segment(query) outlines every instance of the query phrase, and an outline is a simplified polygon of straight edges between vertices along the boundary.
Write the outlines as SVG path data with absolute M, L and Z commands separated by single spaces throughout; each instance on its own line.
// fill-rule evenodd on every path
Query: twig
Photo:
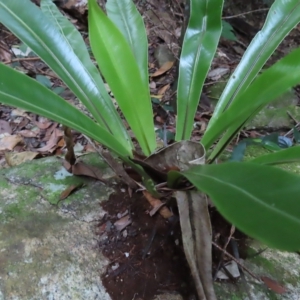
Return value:
M 292 115 L 288 110 L 287 113 L 291 119 L 293 119 L 294 122 L 298 124 L 299 123 Z
M 2 45 L 0 42 L 0 48 L 11 55 L 12 54 L 10 50 L 7 49 L 3 46 Z
M 185 14 L 181 13 L 174 12 L 174 15 L 182 17 L 184 17 L 184 15 Z
M 254 254 L 252 255 L 248 255 L 248 258 L 253 258 L 259 255 L 268 249 L 268 247 L 265 248 L 260 250 Z
M 299 128 L 300 122 L 297 121 L 288 110 L 287 113 L 292 120 L 293 118 L 293 121 L 297 124 L 293 127 L 297 128 L 298 126 Z M 292 133 L 294 129 L 292 129 L 288 131 L 284 136 L 287 136 Z
M 215 273 L 214 279 L 214 281 L 217 277 L 218 272 L 222 266 L 224 260 L 225 252 L 223 251 L 220 259 Z M 235 226 L 232 225 L 231 227 L 230 234 L 223 249 L 226 250 L 229 243 L 235 231 Z M 226 267 L 225 269 L 227 270 Z
M 235 226 L 232 225 L 231 228 L 230 232 L 230 236 L 229 236 L 225 245 L 224 249 L 227 249 L 227 247 L 232 238 L 233 235 L 235 231 Z
M 233 260 L 245 271 L 254 278 L 260 282 L 261 282 L 261 279 L 259 278 L 255 275 L 240 262 L 233 256 L 227 252 L 227 251 L 222 248 L 216 243 L 213 240 L 212 243 L 215 247 L 224 252 L 227 256 Z
M 284 135 L 285 137 L 292 133 L 294 129 L 293 127 L 291 130 L 290 130 L 285 134 Z M 297 123 L 294 127 L 296 128 L 297 127 L 300 125 L 300 123 Z
M 244 287 L 248 296 L 249 300 L 253 300 L 253 297 L 251 295 L 248 284 L 247 283 L 243 269 L 239 266 L 238 265 L 238 269 L 240 273 L 241 277 L 242 285 L 244 285 Z M 238 248 L 237 242 L 236 241 L 232 239 L 230 242 L 232 249 L 234 255 L 237 260 L 241 259 L 240 258 Z
M 243 13 L 238 14 L 236 15 L 224 17 L 221 19 L 230 19 L 245 15 L 257 12 L 260 12 L 269 10 L 269 8 L 265 8 L 261 9 L 258 9 L 250 11 Z
M 149 238 L 148 242 L 146 246 L 143 250 L 142 253 L 143 253 L 142 255 L 142 259 L 145 259 L 146 257 L 146 256 L 150 250 L 152 244 L 156 235 L 157 231 L 157 222 L 156 222 L 152 230 L 152 232 Z
M 22 58 L 18 58 L 12 59 L 9 61 L 2 62 L 5 64 L 9 64 L 14 62 L 29 61 L 33 61 L 40 60 L 40 58 L 38 57 L 26 57 Z
M 228 81 L 212 81 L 214 82 L 205 83 L 204 86 L 213 85 L 214 84 L 221 83 L 225 83 Z

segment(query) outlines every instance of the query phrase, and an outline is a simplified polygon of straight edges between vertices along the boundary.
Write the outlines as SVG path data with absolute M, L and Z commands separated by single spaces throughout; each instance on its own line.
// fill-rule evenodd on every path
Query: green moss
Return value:
M 272 276 L 276 276 L 277 278 L 278 273 L 280 274 L 284 274 L 281 272 L 284 272 L 284 269 L 282 269 L 277 265 L 276 265 L 271 261 L 270 260 L 258 255 L 258 256 L 255 257 L 249 260 L 252 262 L 256 265 L 262 267 L 265 272 Z
M 245 152 L 244 161 L 249 161 L 257 157 L 271 153 L 272 152 L 263 147 L 259 145 L 251 145 L 247 147 Z
M 47 200 L 52 204 L 57 204 L 60 198 L 61 193 L 72 185 L 76 186 L 82 183 L 87 184 L 94 180 L 90 178 L 81 176 L 74 176 L 64 170 L 61 159 L 54 157 L 50 157 L 42 160 L 33 160 L 6 171 L 5 177 L 11 182 L 20 186 L 34 187 L 38 190 L 40 187 L 41 196 Z M 113 177 L 114 175 L 112 171 L 103 160 L 101 160 L 98 154 L 94 153 L 93 154 L 85 155 L 79 159 L 89 165 L 99 169 L 105 178 Z M 77 200 L 77 198 L 72 196 L 68 198 L 68 201 Z
M 261 146 L 257 145 L 251 145 L 246 148 L 245 156 L 244 157 L 244 161 L 246 162 L 250 161 L 254 158 L 271 153 L 273 153 Z M 300 174 L 300 163 L 298 163 L 292 162 L 294 163 L 279 164 L 274 166 L 295 174 Z
M 55 213 L 41 213 L 33 212 L 29 211 L 25 213 L 17 209 L 13 212 L 17 211 L 20 213 L 16 219 L 7 223 L 2 226 L 2 236 L 6 236 L 9 238 L 11 232 L 15 232 L 15 236 L 19 235 L 20 238 L 27 238 L 25 237 L 34 238 L 40 238 L 44 237 L 45 233 L 49 228 L 57 226 L 61 223 L 63 223 L 67 221 Z M 16 237 L 11 237 L 15 239 Z
M 5 220 L 9 218 L 21 217 L 27 215 L 30 208 L 33 205 L 38 201 L 40 192 L 37 188 L 32 187 L 25 185 L 10 185 L 9 189 L 8 187 L 1 190 L 1 196 L 3 199 L 1 206 L 2 212 L 0 215 L 0 221 Z
M 5 189 L 9 187 L 9 185 L 4 175 L 2 174 L 0 174 L 0 189 Z
M 24 211 L 19 204 L 19 203 L 17 204 L 11 204 L 5 207 L 4 213 L 3 214 L 8 218 L 12 218 L 20 215 L 25 212 Z
M 249 261 L 261 269 L 266 274 L 262 274 L 260 275 L 265 275 L 283 284 L 288 283 L 294 286 L 298 286 L 299 282 L 299 278 L 296 276 L 287 268 L 282 267 L 282 262 L 274 259 L 266 258 L 260 255 L 248 259 Z M 299 265 L 299 263 L 289 257 L 290 258 L 284 258 L 285 262 L 289 262 L 292 265 Z M 257 252 L 250 248 L 248 253 L 251 255 Z
M 215 292 L 218 300 L 239 300 L 244 299 L 245 295 L 246 296 L 245 292 L 241 286 L 239 285 L 234 284 L 227 281 L 223 281 L 225 282 L 218 282 L 214 283 Z

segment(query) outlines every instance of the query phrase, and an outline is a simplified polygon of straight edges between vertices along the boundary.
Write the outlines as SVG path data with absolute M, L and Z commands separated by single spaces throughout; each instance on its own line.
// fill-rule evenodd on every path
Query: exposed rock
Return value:
M 68 299 L 111 299 L 105 291 L 100 280 L 100 274 L 105 268 L 107 263 L 97 247 L 97 243 L 93 230 L 95 223 L 104 214 L 99 204 L 102 200 L 107 199 L 112 190 L 98 181 L 85 180 L 87 186 L 69 197 L 66 201 L 59 203 L 59 207 L 52 204 L 58 202 L 60 193 L 71 184 L 84 179 L 72 177 L 67 174 L 55 179 L 61 170 L 61 161 L 54 157 L 33 161 L 14 168 L 1 171 L 0 180 L 0 212 L 0 299 L 20 299 L 24 300 L 57 299 L 61 300 Z

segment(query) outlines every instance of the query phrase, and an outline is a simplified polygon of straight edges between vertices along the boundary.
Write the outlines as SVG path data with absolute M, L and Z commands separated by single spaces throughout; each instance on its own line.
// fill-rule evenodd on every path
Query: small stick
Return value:
M 261 279 L 259 278 L 255 275 L 240 262 L 233 256 L 227 252 L 227 251 L 222 248 L 216 243 L 212 241 L 212 243 L 215 247 L 224 252 L 227 256 L 233 260 L 245 271 L 254 278 L 260 282 L 261 282 Z
M 258 9 L 250 11 L 243 13 L 238 14 L 236 15 L 224 17 L 221 19 L 229 19 L 234 18 L 245 15 L 250 14 L 256 12 L 260 12 L 269 10 L 269 8 L 264 8 L 262 9 Z
M 292 120 L 293 118 L 293 121 L 297 124 L 293 127 L 297 128 L 298 126 L 299 128 L 300 122 L 297 121 L 288 110 L 287 113 Z M 293 128 L 287 132 L 284 136 L 287 136 L 293 132 L 294 128 Z
M 31 61 L 42 60 L 38 57 L 26 57 L 22 58 L 18 58 L 12 59 L 8 61 L 2 62 L 5 64 L 9 64 L 15 62 L 27 61 Z

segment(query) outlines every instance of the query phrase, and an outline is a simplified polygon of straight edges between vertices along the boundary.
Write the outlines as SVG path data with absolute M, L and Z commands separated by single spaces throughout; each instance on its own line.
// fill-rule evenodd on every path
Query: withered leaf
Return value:
M 123 217 L 115 222 L 114 225 L 116 229 L 116 230 L 121 231 L 126 227 L 132 223 L 132 220 L 131 220 L 129 215 L 127 215 Z
M 90 166 L 81 161 L 80 161 L 73 165 L 72 168 L 72 174 L 86 176 L 94 178 L 104 183 L 106 183 L 106 180 L 103 179 L 103 175 L 101 171 L 97 168 L 92 166 Z
M 7 135 L 0 139 L 0 150 L 13 150 L 15 146 L 23 140 L 22 137 L 21 137 L 17 135 Z
M 5 133 L 11 134 L 12 132 L 12 130 L 10 126 L 9 122 L 8 122 L 4 120 L 0 120 L 0 134 Z
M 159 211 L 160 215 L 167 219 L 173 216 L 173 214 L 168 208 L 164 206 L 162 207 L 163 204 L 161 200 L 158 199 L 153 197 L 149 192 L 145 191 L 143 191 L 144 196 L 145 196 L 148 201 L 152 206 L 153 207 L 159 209 Z M 152 210 L 151 212 L 153 213 Z
M 74 192 L 80 188 L 84 185 L 83 183 L 79 183 L 76 185 L 72 185 L 70 186 L 61 193 L 60 196 L 59 200 L 63 200 L 65 199 Z
M 55 128 L 52 133 L 50 138 L 46 145 L 46 146 L 36 149 L 36 151 L 43 152 L 51 152 L 51 153 L 56 149 L 58 141 L 60 140 L 63 135 L 60 129 Z
M 276 281 L 270 278 L 265 276 L 261 276 L 261 278 L 267 287 L 273 291 L 278 294 L 282 294 L 287 292 L 287 289 L 281 285 Z
M 28 161 L 32 160 L 40 154 L 36 152 L 27 151 L 23 151 L 25 152 L 15 153 L 13 152 L 5 153 L 5 159 L 8 165 L 11 166 L 16 166 L 26 161 Z
M 165 73 L 172 68 L 173 64 L 174 66 L 174 61 L 168 61 L 162 65 L 157 71 L 152 74 L 151 73 L 151 77 L 156 77 L 161 75 Z

